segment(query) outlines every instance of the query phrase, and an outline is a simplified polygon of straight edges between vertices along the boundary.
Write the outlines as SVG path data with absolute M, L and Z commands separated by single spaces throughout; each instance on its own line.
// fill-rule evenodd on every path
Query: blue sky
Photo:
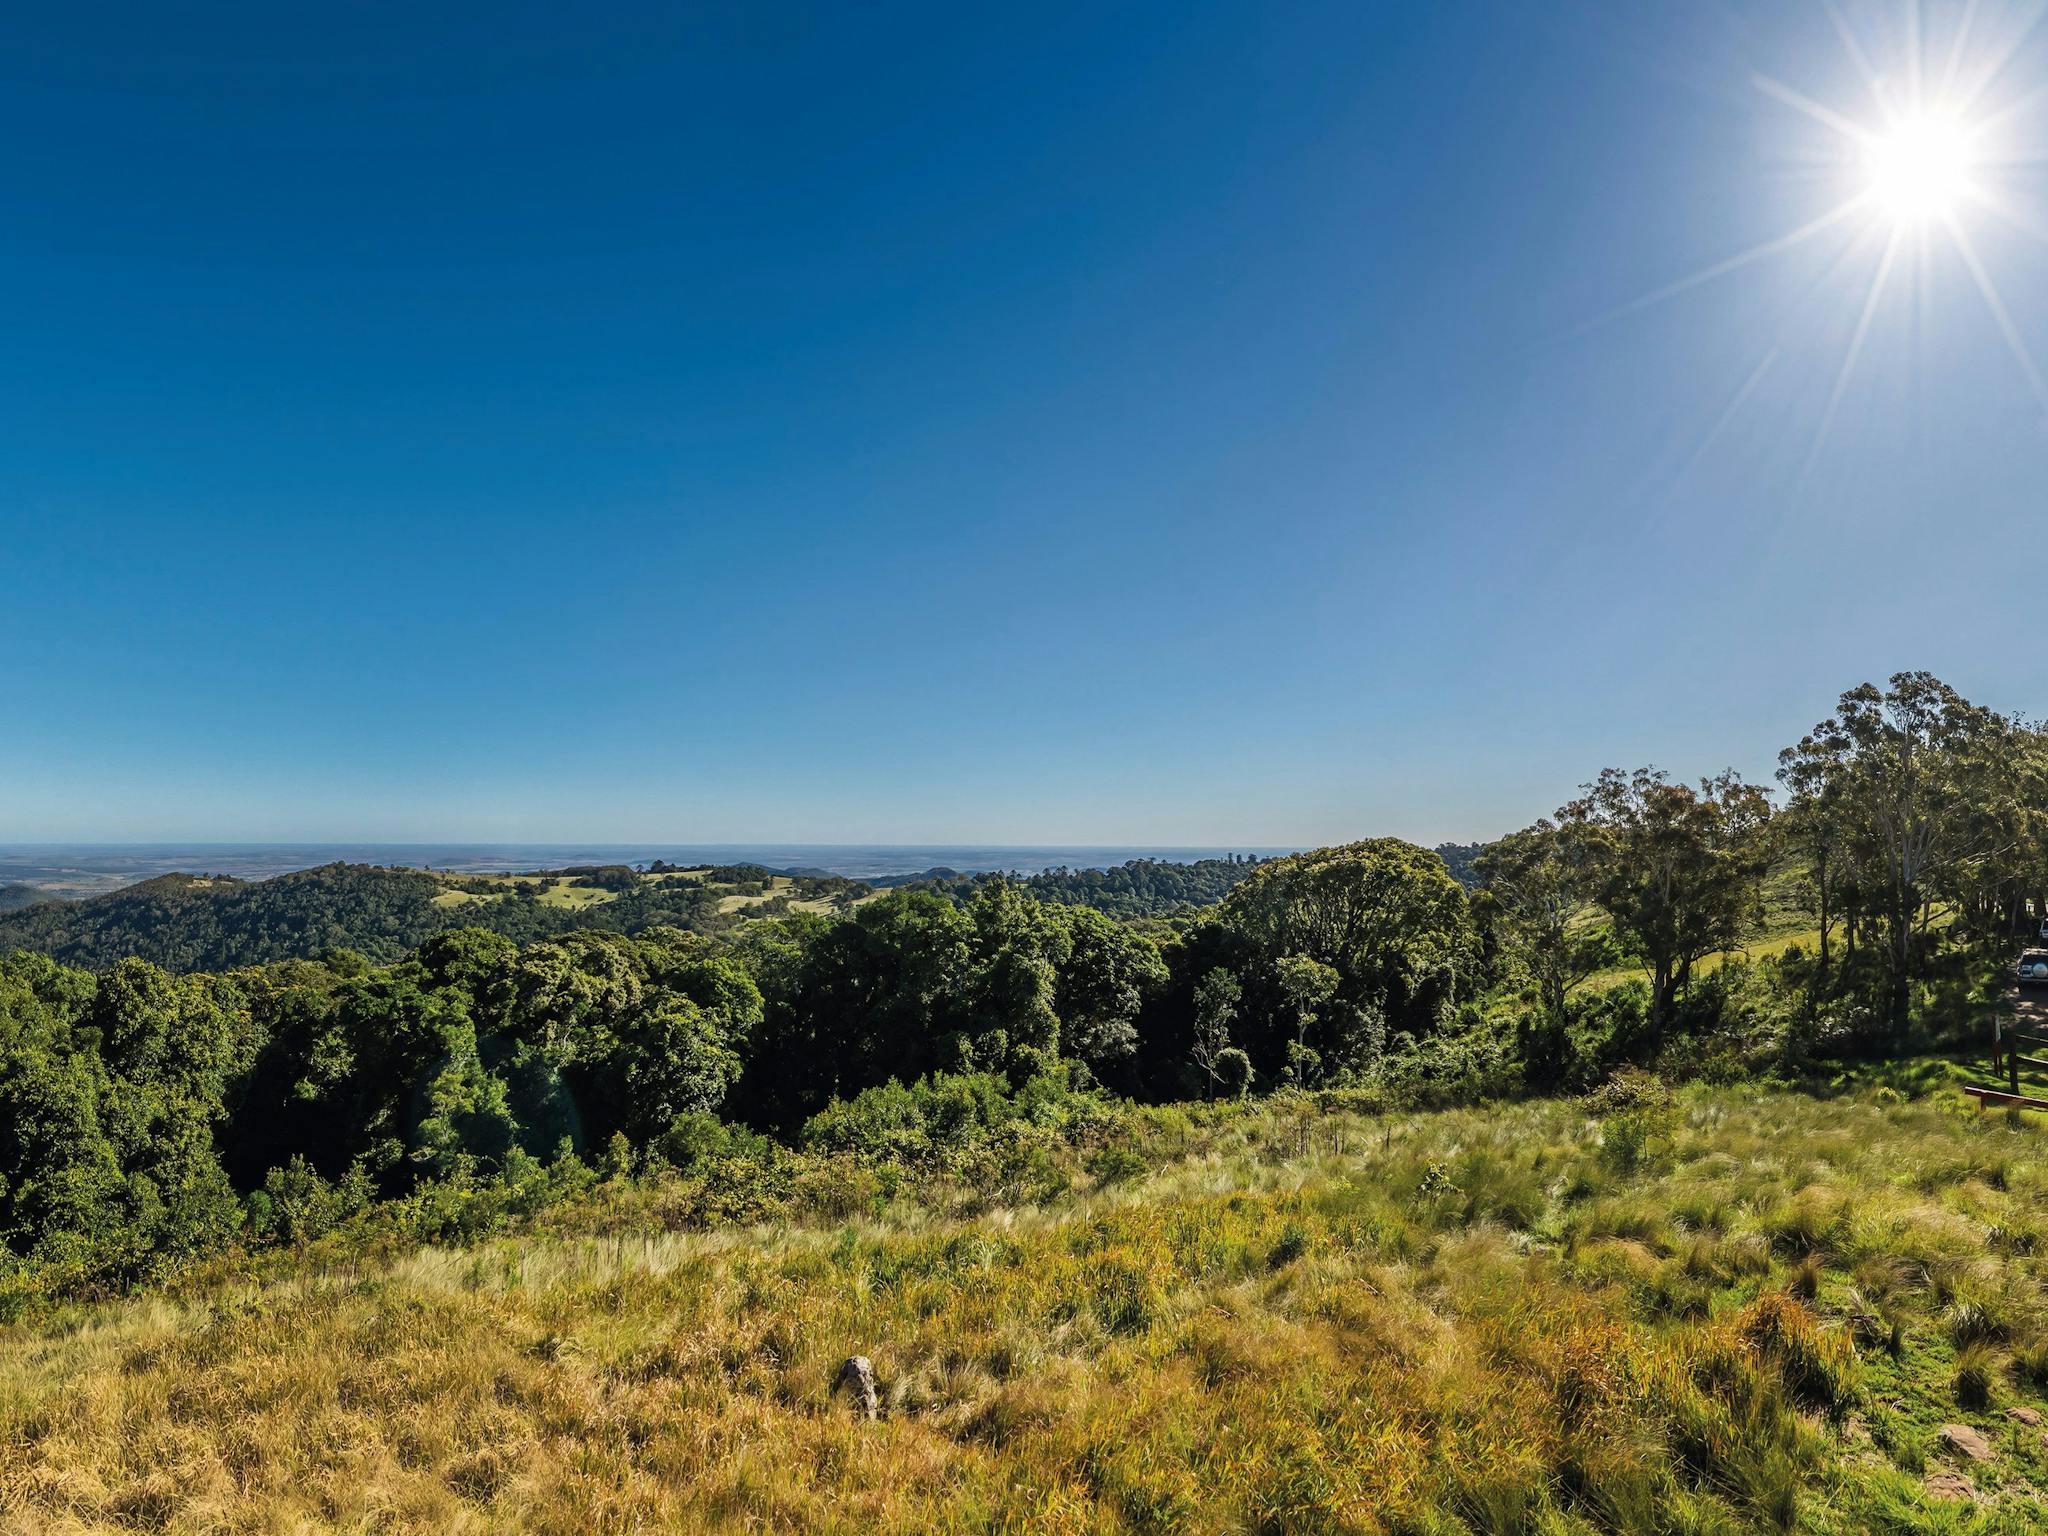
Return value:
M 1889 232 L 1854 219 L 1651 305 L 1630 303 L 1816 218 L 1861 174 L 1829 131 L 1757 78 L 1867 120 L 1874 97 L 1820 4 L 1180 4 L 1151 6 L 95 6 L 0 18 L 0 437 L 0 839 L 282 838 L 1290 843 L 1493 835 L 1552 807 L 1605 764 L 1757 774 L 1849 684 L 1924 666 L 1995 707 L 2042 712 L 2039 520 L 2048 462 L 2043 402 L 1963 261 L 1938 234 L 1912 230 L 1860 329 Z M 2021 348 L 2047 331 L 2048 189 L 2039 167 L 1997 168 L 2002 212 L 1959 215 Z M 2048 62 L 2013 5 L 1983 0 L 1957 76 L 1991 75 L 1976 111 L 2048 85 Z M 1904 9 L 1843 3 L 1849 33 L 1890 89 L 1911 46 Z M 2002 147 L 2048 154 L 2048 114 L 2037 104 L 1997 124 Z M 1921 51 L 1941 61 L 1961 7 L 1927 3 Z

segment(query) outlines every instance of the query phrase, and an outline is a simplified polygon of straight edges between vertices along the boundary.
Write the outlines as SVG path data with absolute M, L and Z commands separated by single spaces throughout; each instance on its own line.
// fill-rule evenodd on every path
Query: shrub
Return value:
M 707 1111 L 690 1111 L 677 1116 L 665 1132 L 654 1138 L 649 1148 L 651 1161 L 686 1173 L 718 1160 L 749 1159 L 769 1164 L 785 1154 L 773 1139 L 744 1127 L 721 1120 Z
M 800 1142 L 808 1151 L 906 1163 L 954 1160 L 1003 1127 L 1024 1124 L 1052 1127 L 1098 1106 L 1098 1101 L 1073 1089 L 1063 1069 L 1033 1075 L 1013 1092 L 1004 1078 L 992 1073 L 934 1073 L 908 1087 L 894 1081 L 866 1090 L 851 1100 L 835 1100 L 805 1124 Z
M 899 1082 L 893 1081 L 864 1091 L 850 1101 L 834 1100 L 805 1124 L 800 1140 L 805 1150 L 823 1153 L 846 1153 L 869 1158 L 919 1158 L 930 1151 L 930 1136 L 915 1094 Z
M 825 1158 L 810 1158 L 797 1165 L 792 1176 L 792 1196 L 805 1210 L 831 1220 L 843 1220 L 858 1215 L 878 1216 L 897 1186 L 892 1170 L 868 1167 L 843 1154 Z
M 1218 1083 L 1226 1097 L 1241 1098 L 1250 1092 L 1255 1076 L 1250 1058 L 1246 1052 L 1236 1047 L 1227 1047 L 1216 1054 L 1215 1067 Z
M 1131 1149 L 1121 1146 L 1105 1146 L 1090 1154 L 1083 1164 L 1089 1174 L 1105 1185 L 1122 1182 L 1139 1177 L 1147 1171 L 1147 1164 L 1144 1158 Z
M 301 1155 L 295 1155 L 285 1167 L 270 1169 L 262 1189 L 251 1193 L 246 1204 L 251 1229 L 257 1236 L 300 1245 L 320 1237 L 369 1206 L 373 1192 L 367 1172 L 358 1161 L 337 1185 L 322 1178 Z
M 1946 1308 L 1942 1318 L 1943 1326 L 1951 1341 L 1960 1349 L 2004 1337 L 2006 1330 L 2003 1322 L 1989 1305 L 1973 1297 L 1959 1296 Z
M 2048 1389 L 2048 1334 L 2024 1341 L 2012 1349 L 2012 1369 L 2015 1376 L 2026 1385 L 2037 1390 Z

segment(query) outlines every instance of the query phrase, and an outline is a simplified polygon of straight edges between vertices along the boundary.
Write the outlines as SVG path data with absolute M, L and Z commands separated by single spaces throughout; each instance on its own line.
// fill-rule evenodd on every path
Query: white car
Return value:
M 2016 978 L 2020 985 L 2048 987 L 2048 950 L 2030 949 L 2021 955 L 2015 967 Z

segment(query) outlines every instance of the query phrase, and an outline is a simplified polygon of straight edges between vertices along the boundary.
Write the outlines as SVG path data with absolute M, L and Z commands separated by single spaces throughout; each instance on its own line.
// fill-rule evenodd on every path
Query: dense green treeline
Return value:
M 909 883 L 919 888 L 939 889 L 962 899 L 986 884 L 1003 879 L 1018 884 L 1041 901 L 1089 906 L 1124 919 L 1183 916 L 1220 902 L 1263 862 L 1257 855 L 1236 856 L 1181 862 L 1141 859 L 1102 869 L 1057 868 L 1030 875 L 938 873 Z M 1434 849 L 1455 880 L 1469 887 L 1477 883 L 1474 861 L 1486 845 L 1444 843 Z
M 773 1162 L 789 1146 L 879 1163 L 927 1157 L 1115 1095 L 1158 1101 L 1294 1089 L 1416 1104 L 1593 1085 L 1625 1063 L 1711 1076 L 1796 1073 L 1818 1055 L 1889 1050 L 1973 1016 L 2027 901 L 2048 886 L 2048 751 L 2039 732 L 1968 705 L 1926 677 L 1848 694 L 1834 719 L 1786 755 L 1787 809 L 1729 773 L 1690 787 L 1650 770 L 1604 773 L 1556 814 L 1485 849 L 1470 893 L 1438 854 L 1389 838 L 1252 863 L 1220 904 L 1180 924 L 1139 926 L 996 879 L 957 895 L 907 888 L 835 910 L 798 910 L 704 934 L 670 924 L 519 936 L 470 925 L 437 932 L 386 964 L 346 947 L 310 959 L 179 974 L 130 958 L 96 974 L 26 950 L 0 960 L 0 1234 L 18 1282 L 39 1288 L 126 1285 L 223 1243 L 291 1237 L 311 1218 L 394 1198 L 458 1205 L 480 1191 L 541 1188 L 546 1170 Z M 1799 868 L 1825 918 L 1816 937 L 1754 963 L 1719 962 L 1755 921 L 1771 869 Z M 621 872 L 613 904 L 703 885 Z M 436 911 L 501 912 L 514 898 Z
M 522 945 L 479 928 L 439 934 L 397 964 L 374 965 L 356 953 L 180 977 L 133 958 L 97 975 L 24 952 L 0 962 L 0 1231 L 18 1258 L 85 1283 L 124 1284 L 243 1232 L 274 1233 L 278 1215 L 315 1197 L 347 1204 L 512 1177 L 559 1156 L 684 1162 L 751 1133 L 848 1150 L 903 1150 L 1104 1087 L 1155 1098 L 1244 1090 L 1264 1081 L 1362 1081 L 1395 1031 L 1426 1033 L 1481 984 L 1466 897 L 1432 854 L 1389 840 L 1266 863 L 1186 942 L 1160 943 L 1090 907 L 1047 905 L 1008 883 L 988 884 L 962 904 L 930 891 L 894 891 L 837 918 L 804 912 L 715 938 L 659 927 L 632 936 L 583 930 Z
M 964 899 L 986 884 L 1006 880 L 1018 884 L 1040 901 L 1088 906 L 1120 918 L 1159 917 L 1216 904 L 1231 892 L 1261 862 L 1251 855 L 1177 863 L 1143 858 L 1105 869 L 1073 869 L 1062 867 L 1026 876 L 991 874 L 942 874 L 915 882 L 916 886 L 944 891 Z
M 1440 843 L 1434 849 L 1454 878 L 1469 889 L 1480 884 L 1476 861 L 1489 845 L 1482 843 L 1459 844 L 1455 843 Z

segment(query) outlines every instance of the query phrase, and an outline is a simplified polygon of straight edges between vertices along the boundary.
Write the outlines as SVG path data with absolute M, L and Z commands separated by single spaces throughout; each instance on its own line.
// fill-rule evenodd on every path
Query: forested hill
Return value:
M 446 926 L 435 903 L 441 887 L 430 877 L 415 871 L 334 864 L 257 882 L 179 874 L 164 875 L 105 895 L 82 900 L 46 902 L 7 914 L 0 922 L 0 951 L 33 948 L 72 963 L 102 966 L 133 955 L 174 970 L 214 969 L 312 955 L 338 947 L 355 948 L 376 959 L 394 958 Z
M 622 866 L 498 876 L 455 877 L 409 869 L 336 863 L 255 882 L 177 874 L 84 900 L 46 902 L 0 915 L 0 953 L 21 949 L 47 953 L 67 963 L 101 968 L 132 956 L 177 971 L 228 969 L 351 949 L 379 962 L 394 960 L 441 932 L 480 926 L 523 943 L 588 927 L 634 934 L 659 925 L 710 933 L 737 926 L 748 916 L 843 908 L 867 893 L 865 886 L 835 878 L 789 877 L 749 866 L 641 872 Z
M 659 863 L 643 871 L 620 865 L 507 875 L 458 876 L 405 868 L 337 863 L 252 882 L 224 876 L 171 874 L 98 897 L 0 907 L 0 952 L 31 949 L 75 965 L 101 968 L 134 956 L 175 971 L 222 970 L 351 949 L 376 962 L 391 962 L 438 934 L 460 927 L 483 927 L 523 943 L 585 928 L 636 934 L 660 925 L 711 934 L 793 911 L 840 912 L 876 894 L 870 885 L 826 874 L 743 866 L 679 869 Z M 1110 869 L 1056 869 L 1013 880 L 1042 902 L 1091 907 L 1124 920 L 1214 907 L 1262 863 L 1243 856 L 1182 863 L 1138 859 Z M 964 900 L 1003 876 L 941 870 L 902 883 Z
M 411 869 L 337 863 L 250 883 L 224 876 L 168 875 L 101 896 L 0 911 L 0 953 L 24 948 L 97 969 L 134 956 L 176 971 L 220 970 L 351 949 L 378 963 L 396 959 L 436 935 L 460 927 L 482 927 L 524 943 L 584 928 L 635 934 L 660 925 L 709 934 L 794 911 L 839 912 L 875 894 L 870 885 L 822 873 L 775 871 L 748 865 L 681 869 L 658 863 L 643 871 L 620 865 L 509 875 L 458 876 Z M 1141 859 L 1110 870 L 1053 870 L 1019 881 L 1044 902 L 1089 906 L 1118 917 L 1150 916 L 1216 904 L 1260 862 L 1245 857 L 1177 864 Z M 939 871 L 910 883 L 964 900 L 998 877 Z
M 1059 904 L 1089 906 L 1114 916 L 1129 918 L 1164 915 L 1184 908 L 1209 906 L 1219 902 L 1261 862 L 1254 856 L 1235 856 L 1181 863 L 1139 858 L 1109 869 L 1058 868 L 1023 877 L 992 873 L 966 874 L 939 869 L 900 884 L 942 891 L 964 900 L 990 881 L 1006 879 L 1025 888 L 1039 900 Z

